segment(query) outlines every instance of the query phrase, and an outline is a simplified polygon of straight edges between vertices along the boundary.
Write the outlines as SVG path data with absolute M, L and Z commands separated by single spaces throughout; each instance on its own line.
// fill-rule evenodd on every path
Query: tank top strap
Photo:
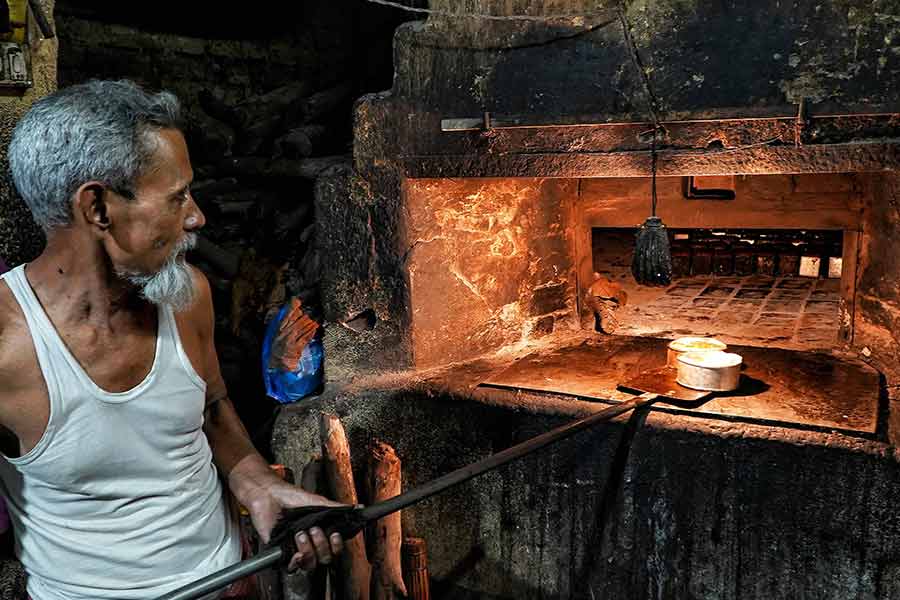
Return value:
M 124 392 L 112 393 L 100 389 L 90 378 L 66 346 L 28 282 L 23 264 L 0 277 L 6 281 L 23 311 L 34 342 L 40 365 L 46 379 L 50 379 L 62 361 L 70 367 L 67 377 L 73 377 L 100 398 L 107 401 L 125 401 L 138 394 L 153 378 L 160 371 L 166 371 L 168 364 L 181 370 L 190 381 L 204 391 L 207 385 L 193 367 L 182 344 L 173 310 L 170 306 L 162 305 L 158 307 L 157 345 L 152 369 L 145 380 L 130 390 Z
M 73 372 L 77 372 L 78 366 L 65 347 L 27 279 L 25 272 L 26 265 L 22 264 L 1 276 L 0 279 L 6 282 L 24 314 L 41 371 L 49 391 L 52 411 L 55 407 L 59 382 L 58 365 L 66 363 Z
M 62 393 L 63 385 L 60 378 L 65 379 L 66 375 L 58 372 L 58 365 L 67 363 L 66 353 L 60 350 L 55 343 L 58 336 L 26 278 L 24 263 L 7 272 L 0 277 L 9 287 L 25 317 L 34 348 L 40 371 L 46 385 L 50 407 L 48 421 L 43 434 L 36 444 L 26 453 L 16 458 L 3 457 L 9 464 L 24 465 L 34 461 L 50 443 L 54 436 L 63 410 Z
M 36 346 L 40 344 L 45 347 L 52 347 L 57 335 L 56 331 L 46 314 L 41 304 L 29 283 L 25 274 L 25 265 L 23 264 L 6 273 L 0 278 L 6 282 L 24 314 L 29 329 Z
M 206 387 L 206 382 L 195 370 L 183 346 L 173 308 L 164 304 L 160 309 L 159 324 L 160 347 L 163 356 L 171 356 L 176 357 L 174 362 L 178 364 L 192 382 L 205 391 Z
M 24 313 L 35 347 L 41 369 L 46 380 L 59 379 L 60 385 L 70 386 L 77 385 L 99 400 L 106 402 L 125 402 L 137 396 L 152 383 L 164 366 L 161 359 L 167 355 L 161 350 L 164 340 L 171 337 L 171 333 L 160 335 L 164 329 L 171 326 L 164 317 L 162 307 L 157 310 L 159 324 L 154 359 L 149 373 L 140 383 L 128 390 L 120 392 L 109 392 L 101 388 L 95 383 L 72 353 L 49 318 L 40 301 L 31 287 L 25 274 L 23 265 L 5 275 L 8 284 Z

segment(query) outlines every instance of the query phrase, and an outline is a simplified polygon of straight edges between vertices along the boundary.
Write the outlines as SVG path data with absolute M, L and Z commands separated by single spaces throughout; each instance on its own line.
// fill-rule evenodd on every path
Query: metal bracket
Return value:
M 441 132 L 468 131 L 488 131 L 493 128 L 491 113 L 487 111 L 484 111 L 481 118 L 453 118 L 441 120 Z
M 444 132 L 469 131 L 481 131 L 484 122 L 484 118 L 450 118 L 450 119 L 441 119 L 441 131 Z
M 658 144 L 665 142 L 667 140 L 669 133 L 668 129 L 661 123 L 654 127 L 638 134 L 637 138 L 640 143 L 647 144 L 652 144 L 654 141 Z

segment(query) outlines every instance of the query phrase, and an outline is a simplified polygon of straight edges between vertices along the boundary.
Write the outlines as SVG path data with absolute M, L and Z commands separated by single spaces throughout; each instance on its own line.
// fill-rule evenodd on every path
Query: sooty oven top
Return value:
M 763 347 L 729 346 L 729 351 L 739 353 L 744 359 L 740 387 L 734 392 L 718 394 L 694 407 L 660 404 L 662 410 L 805 428 L 835 430 L 858 435 L 872 435 L 876 429 L 880 385 L 878 372 L 858 360 L 829 354 Z M 667 339 L 615 335 L 589 339 L 573 344 L 532 353 L 489 375 L 482 384 L 482 388 L 498 388 L 562 394 L 602 402 L 618 402 L 630 398 L 629 394 L 618 389 L 619 384 L 643 376 L 653 378 L 674 378 L 674 371 L 665 367 Z

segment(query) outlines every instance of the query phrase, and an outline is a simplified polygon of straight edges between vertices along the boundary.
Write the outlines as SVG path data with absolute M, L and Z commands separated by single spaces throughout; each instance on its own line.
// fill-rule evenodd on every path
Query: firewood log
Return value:
M 321 454 L 316 453 L 312 456 L 307 464 L 303 468 L 299 485 L 305 490 L 317 494 L 321 494 L 321 485 L 323 466 L 323 460 Z
M 412 537 L 406 537 L 401 548 L 403 569 L 405 581 L 407 587 L 409 600 L 430 600 L 429 576 L 428 578 L 426 544 L 424 539 Z
M 344 103 L 348 103 L 353 91 L 353 86 L 352 82 L 346 82 L 331 88 L 318 92 L 305 99 L 302 103 L 302 112 L 304 123 L 312 123 L 328 115 Z
M 277 139 L 274 143 L 275 153 L 276 156 L 283 156 L 287 158 L 303 158 L 311 156 L 319 142 L 326 136 L 327 130 L 323 125 L 308 125 L 293 129 L 286 134 Z
M 400 512 L 396 512 L 382 518 L 374 524 L 370 538 L 372 571 L 371 597 L 375 600 L 392 600 L 400 596 L 406 596 L 406 588 L 404 584 L 401 569 L 401 551 L 402 537 Z M 375 442 L 370 448 L 368 463 L 367 490 L 369 501 L 373 504 L 399 495 L 401 491 L 401 463 L 392 447 L 382 442 Z
M 350 458 L 350 452 L 344 429 L 338 417 L 334 415 L 323 414 L 321 421 L 321 436 L 323 447 L 323 460 L 326 480 L 331 497 L 338 502 L 354 505 L 358 504 L 356 489 L 354 484 Z M 361 532 L 352 538 L 345 541 L 343 553 L 339 559 L 344 587 L 342 596 L 343 600 L 369 600 L 370 567 L 367 558 L 363 533 Z
M 314 180 L 330 168 L 337 166 L 351 164 L 352 158 L 348 155 L 327 156 L 292 159 L 283 157 L 272 159 L 260 156 L 251 156 L 229 157 L 223 159 L 217 164 L 220 170 L 231 175 L 259 177 L 273 177 L 296 178 Z
M 208 263 L 227 279 L 232 279 L 238 274 L 240 267 L 240 257 L 219 246 L 201 234 L 197 234 L 197 245 L 194 251 L 197 255 Z

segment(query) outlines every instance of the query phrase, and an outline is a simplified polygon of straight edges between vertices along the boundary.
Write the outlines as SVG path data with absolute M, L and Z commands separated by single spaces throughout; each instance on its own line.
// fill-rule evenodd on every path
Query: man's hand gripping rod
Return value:
M 221 589 L 242 578 L 290 559 L 295 552 L 294 533 L 318 526 L 329 536 L 336 531 L 347 540 L 357 534 L 367 523 L 417 503 L 433 495 L 574 434 L 598 423 L 608 421 L 617 416 L 656 400 L 657 394 L 647 393 L 607 408 L 584 418 L 562 426 L 440 477 L 388 500 L 363 508 L 348 506 L 331 507 L 323 506 L 310 506 L 286 510 L 273 530 L 270 542 L 257 556 L 221 570 L 158 598 L 157 600 L 194 600 Z

